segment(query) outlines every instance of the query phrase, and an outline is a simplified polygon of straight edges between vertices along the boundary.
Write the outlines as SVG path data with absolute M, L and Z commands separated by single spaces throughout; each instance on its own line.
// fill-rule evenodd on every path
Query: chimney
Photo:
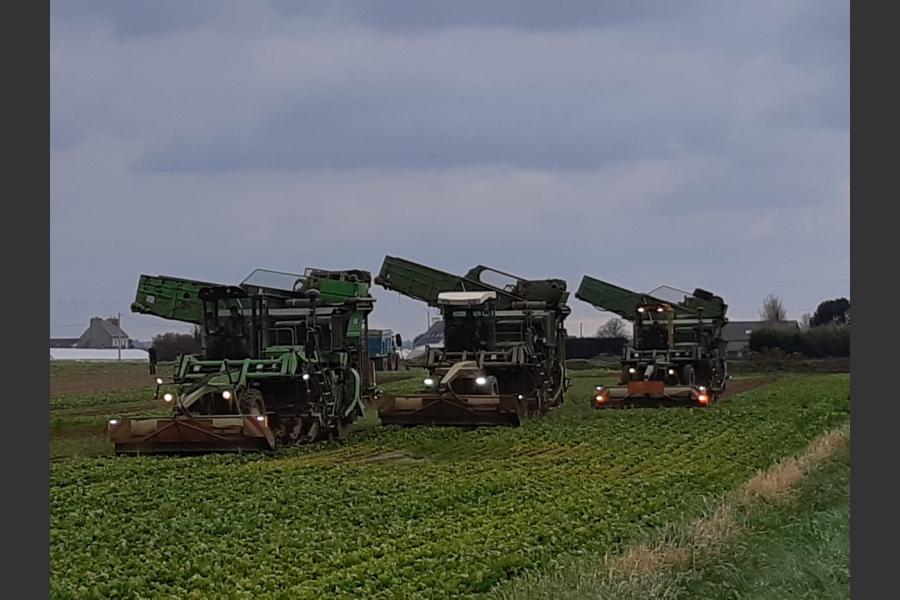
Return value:
M 90 324 L 93 328 L 94 325 L 98 325 L 102 323 L 103 319 L 99 317 L 92 317 L 90 320 Z
M 108 322 L 118 327 L 119 325 L 119 318 L 117 317 L 111 317 L 107 319 Z

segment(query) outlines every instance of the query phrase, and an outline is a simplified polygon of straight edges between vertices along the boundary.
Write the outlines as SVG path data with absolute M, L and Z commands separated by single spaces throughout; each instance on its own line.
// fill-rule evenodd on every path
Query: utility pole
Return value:
M 579 337 L 583 337 L 583 322 L 580 322 L 579 325 Z
M 117 341 L 118 357 L 118 362 L 121 362 L 121 338 L 118 332 L 116 337 Z M 121 313 L 117 311 L 117 323 L 118 331 L 121 331 Z

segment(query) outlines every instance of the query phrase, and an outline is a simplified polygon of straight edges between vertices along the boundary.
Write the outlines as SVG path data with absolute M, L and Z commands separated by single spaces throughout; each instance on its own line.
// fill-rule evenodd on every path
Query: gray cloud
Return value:
M 690 4 L 573 4 L 570 11 L 514 11 L 514 3 L 489 4 L 480 12 L 456 3 L 269 3 L 160 3 L 150 15 L 133 3 L 53 3 L 51 82 L 51 324 L 77 324 L 95 313 L 126 312 L 140 271 L 235 282 L 257 265 L 295 271 L 307 265 L 377 269 L 388 252 L 458 272 L 480 262 L 529 277 L 564 276 L 573 290 L 585 272 L 642 290 L 664 283 L 684 288 L 703 286 L 724 293 L 737 317 L 752 317 L 766 293 L 780 293 L 794 318 L 820 301 L 849 291 L 849 93 L 848 8 L 838 3 Z M 374 322 L 414 335 L 425 325 L 423 307 L 380 291 Z M 573 325 L 598 321 L 595 311 L 573 299 Z M 146 335 L 166 325 L 134 316 L 132 335 Z

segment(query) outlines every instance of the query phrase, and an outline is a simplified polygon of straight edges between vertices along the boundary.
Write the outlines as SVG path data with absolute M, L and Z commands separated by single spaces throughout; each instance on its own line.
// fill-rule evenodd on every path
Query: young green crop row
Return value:
M 147 597 L 306 598 L 339 597 L 431 598 L 477 596 L 503 580 L 573 555 L 617 550 L 642 528 L 654 527 L 701 509 L 702 499 L 728 490 L 779 458 L 801 449 L 811 438 L 847 420 L 849 413 L 849 376 L 791 377 L 707 409 L 580 411 L 578 399 L 568 412 L 530 421 L 520 428 L 444 429 L 374 429 L 343 445 L 334 443 L 262 455 L 72 460 L 51 465 L 51 588 L 55 598 Z

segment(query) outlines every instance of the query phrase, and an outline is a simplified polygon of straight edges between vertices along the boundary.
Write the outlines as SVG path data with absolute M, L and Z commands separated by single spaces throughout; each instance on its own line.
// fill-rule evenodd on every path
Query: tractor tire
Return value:
M 248 388 L 240 395 L 240 408 L 242 413 L 246 415 L 260 415 L 265 414 L 265 407 L 263 395 L 261 391 L 255 388 Z

